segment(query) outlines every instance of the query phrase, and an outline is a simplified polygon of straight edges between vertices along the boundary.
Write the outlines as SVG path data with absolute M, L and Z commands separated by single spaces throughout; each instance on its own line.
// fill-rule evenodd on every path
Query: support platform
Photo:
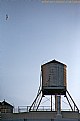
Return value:
M 43 97 L 45 98 L 45 96 L 42 94 L 42 91 L 41 88 L 39 87 L 39 89 L 36 97 L 34 101 L 30 107 L 29 111 L 38 111 L 40 104 L 43 98 Z M 75 102 L 74 101 L 69 92 L 68 92 L 68 90 L 66 90 L 66 95 L 63 96 L 67 99 L 67 101 L 70 107 L 71 111 L 74 111 L 74 112 L 79 112 L 79 110 Z M 50 110 L 52 111 L 52 99 L 51 99 L 51 109 Z M 55 111 L 57 111 L 57 109 L 56 109 L 56 101 L 55 101 Z M 61 101 L 59 105 L 61 105 Z M 51 95 L 52 96 L 52 95 Z M 55 96 L 56 96 L 56 95 Z M 61 95 L 60 95 L 61 96 Z M 52 98 L 52 97 L 51 98 Z

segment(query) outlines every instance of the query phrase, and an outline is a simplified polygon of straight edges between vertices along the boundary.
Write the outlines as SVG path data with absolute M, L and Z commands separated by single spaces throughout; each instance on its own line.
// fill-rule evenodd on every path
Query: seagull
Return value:
M 9 17 L 8 14 L 6 14 L 6 21 Z

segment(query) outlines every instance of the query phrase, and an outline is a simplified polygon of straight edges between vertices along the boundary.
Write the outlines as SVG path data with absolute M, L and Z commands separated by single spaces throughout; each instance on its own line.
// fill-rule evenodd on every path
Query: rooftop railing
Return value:
M 18 108 L 14 108 L 14 113 L 18 113 L 29 112 L 30 106 L 18 106 Z M 38 110 L 37 111 L 56 111 L 53 109 L 51 110 L 51 107 L 49 106 L 39 106 Z M 60 111 L 73 111 L 70 109 L 63 109 Z M 37 110 L 35 108 L 31 111 L 35 111 Z

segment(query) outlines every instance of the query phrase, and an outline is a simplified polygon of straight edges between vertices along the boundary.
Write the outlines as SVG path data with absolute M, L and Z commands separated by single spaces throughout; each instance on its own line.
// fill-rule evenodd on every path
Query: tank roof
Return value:
M 56 63 L 61 64 L 66 66 L 66 65 L 58 61 L 57 62 L 54 58 L 54 60 L 48 62 L 42 65 L 42 66 L 48 64 L 52 63 Z

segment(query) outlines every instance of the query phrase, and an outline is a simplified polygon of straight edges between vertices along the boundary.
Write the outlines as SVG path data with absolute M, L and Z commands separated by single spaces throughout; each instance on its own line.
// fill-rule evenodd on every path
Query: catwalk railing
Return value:
M 18 106 L 18 108 L 14 108 L 14 113 L 20 113 L 25 112 L 29 112 L 30 106 Z M 51 111 L 51 107 L 49 106 L 39 106 L 38 110 L 37 111 Z M 60 111 L 73 111 L 70 109 L 63 109 Z M 36 111 L 37 110 L 35 109 L 32 111 Z M 55 111 L 53 108 L 52 111 Z

